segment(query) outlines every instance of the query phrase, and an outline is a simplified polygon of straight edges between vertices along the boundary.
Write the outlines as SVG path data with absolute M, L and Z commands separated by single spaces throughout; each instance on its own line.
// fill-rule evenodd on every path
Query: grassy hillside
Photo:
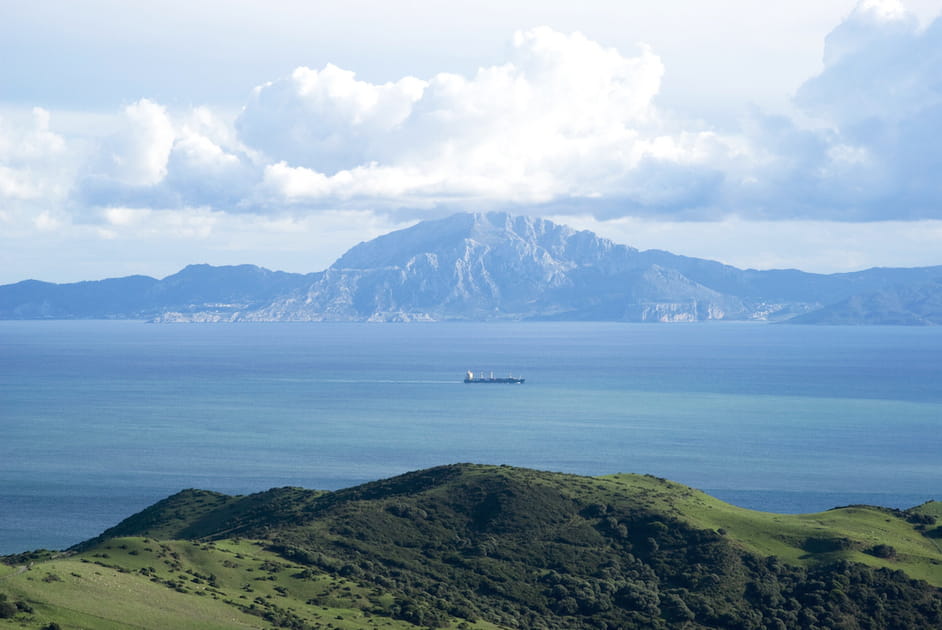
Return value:
M 695 528 L 719 531 L 743 549 L 761 556 L 775 556 L 786 563 L 808 567 L 843 560 L 857 562 L 873 567 L 900 570 L 911 576 L 942 588 L 942 528 L 937 527 L 937 520 L 942 517 L 942 502 L 930 502 L 906 511 L 861 505 L 836 508 L 822 513 L 795 515 L 757 512 L 730 505 L 699 491 L 668 481 L 640 475 L 615 475 L 603 478 L 623 485 L 625 493 L 635 493 L 636 500 L 647 501 L 659 512 L 671 515 Z M 874 548 L 880 545 L 891 545 L 895 551 L 891 555 L 874 553 Z
M 38 628 L 55 621 L 64 628 L 175 627 L 403 628 L 407 627 L 546 628 L 942 628 L 941 504 L 931 502 L 905 512 L 857 505 L 810 515 L 765 514 L 737 508 L 679 484 L 648 476 L 624 475 L 591 478 L 504 467 L 457 465 L 430 469 L 331 493 L 283 488 L 240 498 L 191 489 L 163 500 L 60 558 L 11 557 L 0 571 L 0 591 L 15 610 L 11 626 Z
M 169 628 L 199 628 L 212 629 L 273 627 L 358 629 L 381 628 L 414 628 L 414 624 L 390 618 L 397 601 L 394 596 L 340 577 L 286 560 L 266 549 L 264 541 L 229 540 L 210 543 L 183 541 L 160 541 L 150 538 L 132 537 L 111 539 L 84 552 L 32 563 L 28 570 L 6 566 L 0 577 L 0 591 L 9 603 L 26 605 L 10 619 L 0 619 L 0 626 L 42 628 L 56 622 L 62 628 L 142 628 L 162 630 Z M 484 622 L 462 626 L 482 629 L 495 627 Z

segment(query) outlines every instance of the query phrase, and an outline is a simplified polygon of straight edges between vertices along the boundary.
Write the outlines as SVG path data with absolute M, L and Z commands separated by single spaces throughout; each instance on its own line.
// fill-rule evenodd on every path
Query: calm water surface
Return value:
M 286 485 L 335 489 L 428 466 L 464 461 L 515 465 L 593 475 L 621 472 L 651 473 L 697 487 L 738 505 L 771 511 L 806 512 L 860 501 L 904 508 L 942 495 L 942 328 L 800 327 L 753 324 L 642 325 L 601 323 L 152 325 L 139 322 L 0 322 L 0 554 L 40 547 L 62 548 L 92 536 L 162 497 L 188 486 L 241 494 Z M 463 385 L 466 368 L 526 376 L 525 386 Z

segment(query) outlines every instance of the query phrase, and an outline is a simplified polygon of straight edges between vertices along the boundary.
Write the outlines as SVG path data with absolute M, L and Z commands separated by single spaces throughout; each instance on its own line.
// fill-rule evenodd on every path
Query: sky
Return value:
M 462 211 L 506 211 L 548 218 L 641 249 L 659 248 L 748 268 L 795 268 L 828 274 L 879 266 L 942 266 L 942 0 L 798 0 L 764 4 L 753 0 L 535 1 L 353 0 L 337 4 L 294 0 L 36 0 L 0 3 L 0 284 L 33 279 L 66 282 L 137 274 L 164 277 L 191 263 L 252 264 L 298 273 L 322 270 L 354 244 L 413 223 Z

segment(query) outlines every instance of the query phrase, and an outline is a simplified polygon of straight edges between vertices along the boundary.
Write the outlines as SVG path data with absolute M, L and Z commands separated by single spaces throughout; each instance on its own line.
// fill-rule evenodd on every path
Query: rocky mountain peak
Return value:
M 430 254 L 441 262 L 474 256 L 485 256 L 506 259 L 515 256 L 542 263 L 555 263 L 569 268 L 599 263 L 599 257 L 619 248 L 625 255 L 638 251 L 628 247 L 617 245 L 588 231 L 577 231 L 541 218 L 514 215 L 504 212 L 483 213 L 460 213 L 441 219 L 426 221 L 357 245 L 336 261 L 331 268 L 335 270 L 372 269 L 408 266 L 419 255 Z

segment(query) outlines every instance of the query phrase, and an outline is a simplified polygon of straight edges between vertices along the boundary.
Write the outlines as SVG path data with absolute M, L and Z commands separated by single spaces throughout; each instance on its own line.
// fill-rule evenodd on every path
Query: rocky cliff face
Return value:
M 276 300 L 263 308 L 241 315 L 245 320 L 341 321 L 407 321 L 507 319 L 545 319 L 659 321 L 698 321 L 710 319 L 748 319 L 755 310 L 736 296 L 728 296 L 694 281 L 678 271 L 654 263 L 636 249 L 614 243 L 586 231 L 576 231 L 542 219 L 491 213 L 487 214 L 462 214 L 436 221 L 428 221 L 354 247 L 304 291 Z

